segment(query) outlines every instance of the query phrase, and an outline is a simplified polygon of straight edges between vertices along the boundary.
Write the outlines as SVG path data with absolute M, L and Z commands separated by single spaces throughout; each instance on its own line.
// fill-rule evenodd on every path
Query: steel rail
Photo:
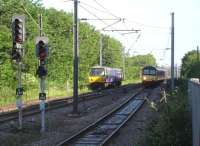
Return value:
M 117 107 L 112 110 L 107 114 L 102 117 L 94 123 L 91 124 L 74 135 L 64 140 L 57 144 L 57 146 L 102 146 L 118 131 L 121 127 L 125 125 L 125 124 L 142 106 L 146 99 L 142 98 L 136 98 L 140 95 L 143 94 L 147 94 L 149 93 L 144 93 L 144 88 L 133 95 L 131 96 L 125 101 Z
M 46 110 L 47 111 L 48 111 L 64 107 L 70 105 L 73 101 L 72 97 L 67 97 L 69 98 L 59 99 L 58 99 L 45 103 L 47 107 Z M 13 110 L 15 111 L 5 113 L 0 115 L 0 123 L 3 123 L 9 121 L 14 120 L 18 118 L 18 112 L 17 110 Z M 39 106 L 39 104 L 35 104 L 37 105 L 33 105 L 29 107 L 23 109 L 23 117 L 31 116 L 36 114 L 40 113 Z M 101 97 L 105 95 L 100 93 L 98 93 L 100 94 L 96 93 L 95 94 L 91 94 L 82 96 L 79 97 L 79 102 L 81 102 L 85 100 L 90 100 L 91 97 L 91 99 Z

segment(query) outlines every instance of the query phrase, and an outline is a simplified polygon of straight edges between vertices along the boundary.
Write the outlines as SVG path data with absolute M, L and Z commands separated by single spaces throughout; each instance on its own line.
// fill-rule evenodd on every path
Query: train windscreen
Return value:
M 105 74 L 104 68 L 92 68 L 90 74 L 92 76 L 104 76 Z

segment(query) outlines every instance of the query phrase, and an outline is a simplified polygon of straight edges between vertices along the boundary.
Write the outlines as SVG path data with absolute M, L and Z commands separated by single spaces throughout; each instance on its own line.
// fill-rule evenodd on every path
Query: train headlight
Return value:
M 89 78 L 89 82 L 92 82 L 93 80 L 90 76 Z

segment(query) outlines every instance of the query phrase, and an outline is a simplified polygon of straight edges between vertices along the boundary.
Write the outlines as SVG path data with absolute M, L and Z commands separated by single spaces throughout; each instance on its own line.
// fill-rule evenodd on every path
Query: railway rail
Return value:
M 149 90 L 143 89 L 134 95 L 130 97 L 124 102 L 120 105 L 107 114 L 101 118 L 96 122 L 90 125 L 76 134 L 67 139 L 64 140 L 57 144 L 57 146 L 102 146 L 107 143 L 118 130 L 136 113 L 142 106 L 145 101 L 145 97 L 149 95 Z
M 73 101 L 73 97 L 67 97 L 65 98 L 53 100 L 46 102 L 46 111 L 52 110 L 55 109 L 64 107 L 71 104 Z M 101 97 L 109 94 L 115 91 L 116 93 L 116 90 L 115 88 L 111 89 L 109 89 L 103 90 L 99 92 L 92 92 L 81 94 L 79 97 L 79 102 L 92 99 Z M 3 123 L 8 121 L 15 120 L 18 118 L 18 110 L 13 110 L 8 112 L 0 113 L 0 123 Z M 23 109 L 23 117 L 25 117 L 33 115 L 40 113 L 39 106 L 39 104 L 33 104 L 35 105 L 28 106 L 24 108 Z M 126 90 L 131 86 L 131 85 L 125 85 L 118 88 L 117 89 Z M 134 85 L 133 85 L 135 88 L 140 87 L 140 84 L 136 84 Z M 121 91 L 119 90 L 117 90 L 117 91 Z

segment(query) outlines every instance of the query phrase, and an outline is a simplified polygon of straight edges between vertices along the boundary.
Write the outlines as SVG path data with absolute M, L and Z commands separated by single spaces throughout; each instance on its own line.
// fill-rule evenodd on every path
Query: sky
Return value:
M 171 44 L 171 13 L 174 12 L 175 30 L 175 64 L 181 65 L 181 59 L 187 52 L 192 50 L 196 50 L 198 45 L 200 45 L 200 0 L 122 0 L 79 0 L 78 9 L 78 15 L 79 19 L 83 18 L 87 18 L 87 22 L 92 25 L 95 26 L 96 30 L 100 30 L 102 34 L 107 34 L 115 38 L 120 41 L 123 45 L 127 54 L 134 55 L 145 54 L 150 53 L 154 55 L 158 64 L 164 66 L 171 64 L 171 50 L 170 52 Z M 62 10 L 73 13 L 73 0 L 43 0 L 43 5 L 47 8 L 52 7 L 58 10 Z M 115 31 L 118 30 L 141 30 L 136 33 L 131 33 L 127 31 Z M 108 26 L 114 23 L 116 23 L 109 27 Z M 114 31 L 107 31 L 109 30 L 116 30 Z M 111 20 L 105 20 L 107 19 L 113 19 Z M 90 20 L 95 19 L 97 20 Z

